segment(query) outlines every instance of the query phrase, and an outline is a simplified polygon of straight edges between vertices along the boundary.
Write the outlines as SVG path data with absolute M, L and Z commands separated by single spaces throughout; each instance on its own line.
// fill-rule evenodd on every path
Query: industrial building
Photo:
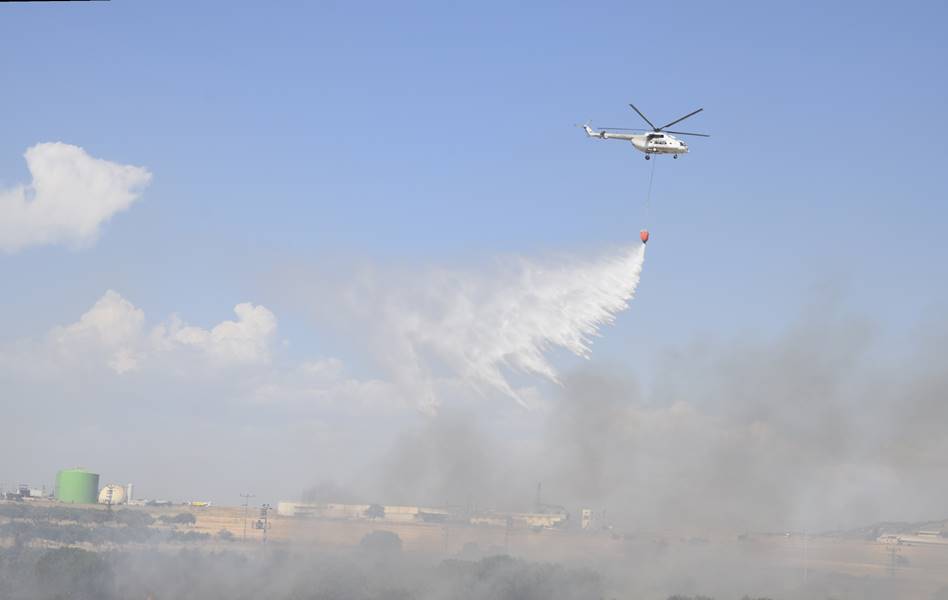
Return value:
M 570 516 L 564 511 L 537 513 L 514 513 L 492 512 L 470 514 L 463 511 L 443 508 L 412 506 L 386 506 L 375 504 L 308 503 L 288 502 L 278 502 L 277 515 L 288 517 L 347 520 L 367 520 L 397 523 L 428 523 L 451 522 L 482 526 L 542 529 L 551 529 L 565 527 Z
M 26 499 L 43 499 L 47 498 L 45 486 L 41 488 L 37 488 L 30 485 L 21 483 L 22 484 L 17 484 L 14 491 L 3 493 L 2 491 L 2 487 L 0 487 L 0 499 L 12 500 L 16 501 Z
M 374 504 L 346 504 L 334 503 L 318 504 L 287 502 L 279 502 L 277 506 L 277 514 L 281 516 L 310 517 L 315 518 L 356 520 L 361 519 L 373 519 L 394 522 L 436 522 L 445 520 L 451 515 L 447 509 L 412 506 L 386 506 Z
M 55 489 L 53 497 L 60 502 L 71 504 L 105 504 L 109 505 L 128 504 L 133 500 L 133 487 L 131 483 L 125 485 L 111 483 L 99 488 L 100 475 L 79 467 L 60 470 L 57 474 Z M 44 491 L 32 489 L 25 490 L 21 489 L 19 493 L 19 497 L 43 498 L 47 497 Z
M 468 520 L 471 525 L 482 525 L 502 527 L 541 529 L 553 529 L 565 526 L 569 517 L 568 513 L 562 512 L 555 513 L 490 513 L 471 516 Z

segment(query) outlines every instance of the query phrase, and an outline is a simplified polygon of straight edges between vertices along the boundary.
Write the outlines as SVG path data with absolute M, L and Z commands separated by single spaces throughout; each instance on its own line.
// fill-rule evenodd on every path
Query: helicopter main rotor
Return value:
M 608 129 L 618 131 L 634 131 L 651 132 L 655 133 L 662 132 L 678 135 L 696 136 L 703 137 L 711 137 L 707 134 L 666 130 L 666 128 L 685 120 L 703 111 L 703 108 L 700 108 L 660 127 L 656 127 L 635 105 L 630 103 L 629 105 L 652 129 L 634 128 L 606 127 L 600 127 L 604 130 Z

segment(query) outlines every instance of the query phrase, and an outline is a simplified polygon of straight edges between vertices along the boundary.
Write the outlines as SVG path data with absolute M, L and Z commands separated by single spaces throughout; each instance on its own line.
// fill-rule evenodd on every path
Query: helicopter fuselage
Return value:
M 667 133 L 653 132 L 634 134 L 614 132 L 603 130 L 597 131 L 586 125 L 584 128 L 588 136 L 603 139 L 616 139 L 630 142 L 634 148 L 646 154 L 670 154 L 675 155 L 688 153 L 689 149 L 686 143 Z

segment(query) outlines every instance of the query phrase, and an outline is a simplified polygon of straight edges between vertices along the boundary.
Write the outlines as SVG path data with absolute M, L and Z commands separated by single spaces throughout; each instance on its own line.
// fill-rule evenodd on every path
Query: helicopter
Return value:
M 660 127 L 656 127 L 637 107 L 630 103 L 629 105 L 652 129 L 639 129 L 604 127 L 597 131 L 591 128 L 588 122 L 583 127 L 587 136 L 602 139 L 617 139 L 631 142 L 634 148 L 644 153 L 646 160 L 650 160 L 652 154 L 672 154 L 675 160 L 680 154 L 688 153 L 689 149 L 687 144 L 670 134 L 690 136 L 711 137 L 706 134 L 675 131 L 666 131 L 667 128 L 695 115 L 703 111 L 703 107 Z M 639 134 L 627 133 L 616 133 L 623 131 L 639 131 L 644 132 Z

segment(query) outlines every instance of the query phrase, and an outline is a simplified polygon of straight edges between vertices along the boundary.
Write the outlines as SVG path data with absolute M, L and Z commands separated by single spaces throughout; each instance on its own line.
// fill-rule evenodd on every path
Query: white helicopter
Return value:
M 649 160 L 652 154 L 672 154 L 676 160 L 679 154 L 688 153 L 689 148 L 686 143 L 668 134 L 705 137 L 711 137 L 707 134 L 672 131 L 666 131 L 667 128 L 701 112 L 703 108 L 697 110 L 671 122 L 661 127 L 657 127 L 640 111 L 632 104 L 628 105 L 640 115 L 652 129 L 637 129 L 605 127 L 598 131 L 591 128 L 588 123 L 582 126 L 588 136 L 603 139 L 617 139 L 631 142 L 634 147 L 645 154 L 645 159 Z M 614 133 L 621 131 L 639 131 L 646 132 L 641 134 L 623 133 Z

